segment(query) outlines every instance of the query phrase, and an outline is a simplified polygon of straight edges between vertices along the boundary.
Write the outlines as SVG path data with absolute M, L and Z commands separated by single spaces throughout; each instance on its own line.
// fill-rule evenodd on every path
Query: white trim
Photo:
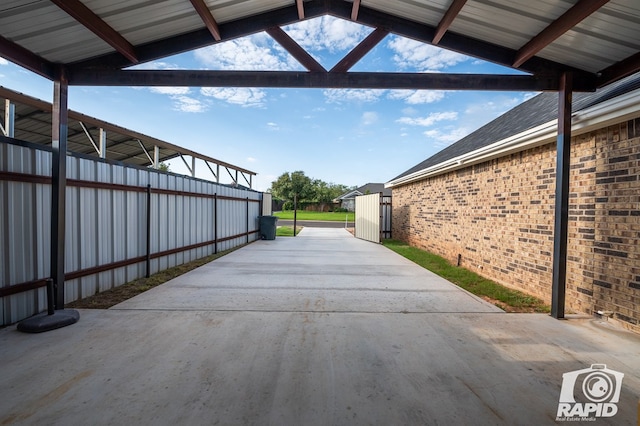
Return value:
M 385 188 L 391 188 L 470 166 L 476 164 L 553 142 L 557 136 L 557 120 L 553 120 L 473 151 L 447 160 L 435 165 L 385 183 Z M 582 134 L 620 122 L 640 117 L 640 89 L 627 93 L 572 114 L 572 137 Z

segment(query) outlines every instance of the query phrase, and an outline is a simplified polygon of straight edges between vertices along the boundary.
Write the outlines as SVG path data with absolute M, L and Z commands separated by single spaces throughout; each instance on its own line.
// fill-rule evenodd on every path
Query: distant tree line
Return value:
M 340 184 L 330 183 L 325 182 L 319 179 L 313 179 L 305 175 L 304 171 L 295 171 L 291 173 L 285 171 L 278 179 L 272 182 L 271 186 L 267 191 L 273 195 L 274 199 L 280 200 L 284 201 L 283 210 L 293 210 L 295 196 L 297 196 L 298 209 L 310 209 L 322 211 L 334 210 L 339 206 L 334 206 L 333 200 L 345 193 L 356 188 Z

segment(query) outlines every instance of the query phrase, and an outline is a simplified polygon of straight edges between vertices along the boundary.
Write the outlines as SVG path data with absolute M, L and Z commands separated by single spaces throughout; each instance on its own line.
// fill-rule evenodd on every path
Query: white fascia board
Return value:
M 427 168 L 385 183 L 385 188 L 391 188 L 459 169 L 553 142 L 557 137 L 557 120 L 553 120 L 481 148 Z M 640 117 L 640 90 L 635 90 L 610 100 L 585 109 L 572 114 L 572 137 L 591 131 L 634 118 Z

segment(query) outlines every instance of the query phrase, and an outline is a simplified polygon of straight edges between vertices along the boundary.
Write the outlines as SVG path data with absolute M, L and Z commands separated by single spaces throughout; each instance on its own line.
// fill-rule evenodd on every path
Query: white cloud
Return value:
M 430 114 L 425 117 L 419 117 L 415 118 L 411 117 L 402 117 L 395 122 L 409 125 L 422 126 L 426 127 L 430 126 L 439 121 L 446 120 L 455 120 L 458 116 L 457 112 L 452 111 L 450 112 L 439 112 Z
M 199 100 L 191 97 L 185 96 L 172 96 L 171 98 L 174 102 L 174 109 L 184 112 L 194 113 L 198 113 L 206 111 L 208 109 L 206 104 Z
M 272 49 L 274 42 L 264 34 L 259 34 L 228 41 L 207 47 L 194 51 L 194 55 L 197 60 L 205 66 L 213 69 L 224 70 L 247 70 L 251 71 L 258 70 L 262 71 L 267 70 L 288 70 L 292 69 L 292 64 L 288 58 L 289 55 L 282 50 L 275 51 Z
M 265 103 L 266 94 L 263 90 L 254 88 L 223 88 L 205 87 L 200 89 L 201 94 L 205 96 L 210 97 L 245 107 L 262 107 Z
M 287 34 L 308 51 L 314 51 L 325 50 L 333 53 L 346 50 L 350 50 L 363 40 L 371 31 L 371 29 L 353 22 L 329 16 L 323 16 L 321 17 L 299 22 L 282 28 Z
M 338 103 L 355 101 L 360 102 L 377 102 L 384 92 L 384 90 L 378 89 L 328 89 L 323 91 L 323 93 L 328 103 Z
M 272 122 L 268 122 L 267 125 L 268 130 L 275 131 L 281 130 L 280 129 L 280 128 L 277 124 L 277 123 Z
M 442 145 L 449 145 L 456 142 L 464 137 L 469 134 L 468 129 L 459 127 L 455 128 L 437 129 L 424 131 L 423 133 L 424 135 L 432 139 L 434 139 Z
M 397 64 L 400 69 L 415 69 L 419 71 L 431 72 L 445 69 L 449 67 L 471 59 L 467 56 L 461 54 L 436 47 L 402 37 L 393 36 L 388 43 L 388 47 L 394 52 L 392 59 Z
M 374 124 L 378 121 L 378 114 L 375 112 L 364 112 L 362 115 L 361 120 L 362 124 L 366 126 Z
M 408 104 L 424 104 L 436 102 L 442 100 L 445 95 L 445 91 L 429 90 L 391 90 L 387 98 L 394 100 L 404 100 Z
M 1 57 L 0 58 L 0 65 L 9 65 L 9 61 Z
M 171 95 L 185 95 L 190 93 L 190 89 L 187 87 L 151 87 L 148 89 L 152 92 L 160 94 Z
M 247 157 L 246 161 L 250 163 L 256 163 L 258 160 L 256 158 L 252 157 Z

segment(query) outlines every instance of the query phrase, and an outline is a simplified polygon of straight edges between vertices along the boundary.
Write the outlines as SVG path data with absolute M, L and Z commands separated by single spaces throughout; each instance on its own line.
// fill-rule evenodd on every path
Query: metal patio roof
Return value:
M 66 73 L 70 85 L 167 85 L 284 87 L 365 87 L 512 90 L 557 90 L 557 75 L 565 71 L 574 71 L 574 90 L 593 90 L 640 70 L 640 2 L 636 0 L 395 0 L 82 0 L 4 0 L 0 5 L 0 56 L 53 80 L 62 72 Z M 510 76 L 499 80 L 467 75 L 350 73 L 349 68 L 390 32 L 527 72 L 533 75 Z M 309 72 L 220 72 L 210 71 L 125 71 L 126 67 L 262 31 L 266 31 L 288 50 Z M 377 29 L 332 70 L 327 71 L 281 30 L 282 26 L 327 14 L 360 23 Z
M 252 178 L 256 173 L 176 145 L 69 109 L 68 136 L 68 150 L 75 153 L 98 156 L 100 128 L 106 132 L 106 159 L 144 167 L 151 166 L 154 160 L 154 148 L 158 146 L 160 162 L 183 156 L 188 156 L 208 163 L 209 167 L 215 166 L 214 178 L 219 181 L 219 166 L 226 168 L 230 176 L 238 182 L 238 177 L 243 177 L 250 186 Z M 9 100 L 14 107 L 14 138 L 21 140 L 50 146 L 52 142 L 52 104 L 0 86 L 0 99 Z M 0 116 L 5 117 L 6 103 L 0 101 Z

